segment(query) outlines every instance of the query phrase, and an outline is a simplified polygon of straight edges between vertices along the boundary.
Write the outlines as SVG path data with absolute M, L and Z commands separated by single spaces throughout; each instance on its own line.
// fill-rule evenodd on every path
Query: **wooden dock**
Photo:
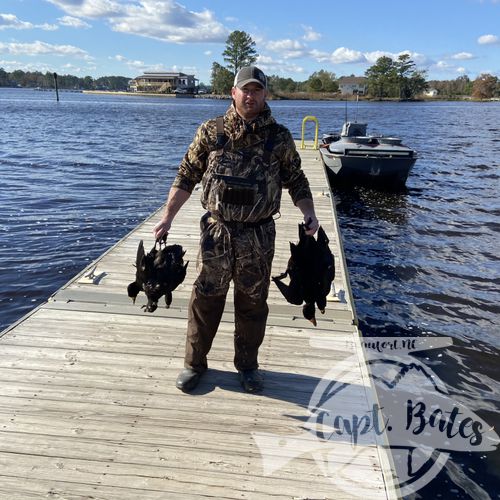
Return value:
M 184 246 L 190 264 L 185 282 L 174 293 L 173 307 L 146 314 L 140 306 L 146 302 L 142 293 L 134 306 L 126 294 L 126 285 L 134 279 L 133 263 L 140 238 L 148 249 L 153 245 L 152 230 L 160 215 L 150 217 L 42 305 L 3 332 L 0 342 L 0 498 L 9 500 L 34 498 L 131 500 L 166 499 L 305 499 L 398 498 L 390 484 L 391 462 L 378 436 L 370 436 L 369 442 L 353 446 L 348 436 L 328 442 L 314 419 L 314 402 L 336 367 L 347 368 L 350 386 L 357 390 L 338 393 L 328 411 L 361 416 L 370 411 L 376 398 L 366 370 L 332 196 L 316 149 L 302 150 L 303 166 L 311 185 L 319 220 L 329 236 L 337 267 L 335 286 L 338 301 L 329 302 L 326 315 L 319 317 L 316 329 L 302 317 L 300 307 L 288 305 L 272 283 L 267 333 L 259 358 L 266 389 L 259 395 L 247 394 L 240 388 L 233 365 L 233 316 L 230 296 L 209 360 L 209 370 L 191 396 L 176 390 L 174 381 L 183 363 L 188 298 L 195 277 L 201 208 L 197 190 L 179 213 L 168 239 Z M 284 271 L 289 255 L 289 241 L 296 241 L 301 214 L 284 192 L 281 215 L 277 222 L 277 241 L 273 275 Z M 328 420 L 321 420 L 323 433 Z

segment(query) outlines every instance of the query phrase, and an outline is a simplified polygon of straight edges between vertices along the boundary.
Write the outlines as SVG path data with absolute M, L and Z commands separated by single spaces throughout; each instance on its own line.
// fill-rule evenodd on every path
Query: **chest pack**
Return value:
M 226 135 L 224 131 L 224 120 L 222 116 L 216 118 L 216 149 L 209 154 L 207 170 L 202 178 L 202 205 L 216 217 L 225 221 L 254 222 L 272 215 L 274 204 L 272 198 L 279 195 L 273 191 L 282 191 L 279 189 L 272 189 L 276 183 L 276 172 L 272 169 L 271 159 L 275 141 L 276 126 L 272 125 L 266 139 L 251 143 L 234 146 L 232 141 Z

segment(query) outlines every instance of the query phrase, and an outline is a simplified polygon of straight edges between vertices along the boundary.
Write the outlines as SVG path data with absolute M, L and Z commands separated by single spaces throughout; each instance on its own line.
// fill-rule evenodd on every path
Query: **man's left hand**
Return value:
M 315 215 L 305 215 L 304 218 L 305 227 L 306 231 L 306 235 L 312 236 L 316 233 L 319 228 L 319 222 Z

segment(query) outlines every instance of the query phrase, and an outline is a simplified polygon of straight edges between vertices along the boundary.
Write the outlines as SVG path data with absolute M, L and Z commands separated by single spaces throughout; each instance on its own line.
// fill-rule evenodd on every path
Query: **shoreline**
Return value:
M 279 94 L 269 94 L 268 100 L 298 100 L 321 101 L 337 101 L 342 102 L 355 97 L 351 95 L 347 96 L 341 96 L 337 94 L 323 93 L 313 94 L 315 93 L 305 93 Z M 460 98 L 445 97 L 437 98 L 400 99 L 398 98 L 385 98 L 379 99 L 360 96 L 359 100 L 369 102 L 499 102 L 500 98 L 482 99 L 474 99 L 468 96 Z M 145 92 L 111 91 L 89 90 L 82 90 L 81 92 L 87 94 L 118 95 L 164 98 L 187 98 L 182 94 L 178 97 L 177 94 L 165 94 Z M 231 95 L 200 94 L 193 94 L 192 98 L 227 100 L 231 99 Z
M 141 92 L 115 91 L 86 90 L 85 90 L 81 93 L 88 94 L 115 95 L 121 95 L 132 96 L 145 97 L 168 98 L 188 99 L 193 98 L 221 99 L 232 99 L 228 94 L 228 96 L 209 94 L 171 94 L 163 93 Z
M 118 91 L 94 90 L 59 89 L 59 92 L 67 92 L 100 95 L 133 96 L 140 97 L 169 98 L 174 98 L 183 99 L 190 98 L 224 100 L 232 100 L 230 95 L 200 94 L 164 94 L 148 92 L 140 92 Z M 469 96 L 459 97 L 425 97 L 417 99 L 406 100 L 395 98 L 385 98 L 379 99 L 370 97 L 360 96 L 359 100 L 367 102 L 473 102 L 477 103 L 500 102 L 500 98 L 496 97 L 488 99 L 475 99 Z M 353 95 L 343 96 L 337 94 L 323 93 L 295 93 L 287 94 L 281 93 L 273 94 L 271 93 L 267 99 L 271 101 L 276 100 L 331 101 L 343 102 L 355 99 Z M 28 87 L 0 87 L 2 89 L 30 90 L 35 91 L 55 92 L 55 89 L 40 89 Z

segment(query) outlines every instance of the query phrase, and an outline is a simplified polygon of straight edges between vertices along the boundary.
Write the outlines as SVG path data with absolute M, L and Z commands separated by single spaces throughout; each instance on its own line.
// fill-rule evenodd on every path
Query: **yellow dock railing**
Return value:
M 312 148 L 313 149 L 318 149 L 318 139 L 319 123 L 316 117 L 314 116 L 305 116 L 302 122 L 301 145 L 301 149 L 306 149 L 307 147 L 305 141 L 305 131 L 306 123 L 309 121 L 313 121 L 315 124 L 315 133 L 314 142 Z

